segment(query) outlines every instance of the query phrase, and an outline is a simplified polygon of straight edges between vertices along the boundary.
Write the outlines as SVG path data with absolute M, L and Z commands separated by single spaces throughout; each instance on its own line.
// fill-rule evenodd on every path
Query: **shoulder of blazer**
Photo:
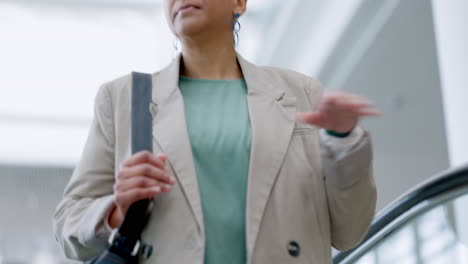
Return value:
M 132 73 L 127 74 L 123 75 L 105 83 L 104 84 L 108 90 L 113 105 L 121 107 L 123 103 L 126 105 L 130 103 L 131 94 L 132 86 Z M 158 71 L 151 73 L 154 79 L 157 75 L 161 72 Z
M 266 66 L 257 66 L 262 75 L 264 79 L 269 81 L 273 85 L 281 85 L 285 90 L 287 95 L 289 95 L 297 97 L 301 97 L 305 96 L 310 99 L 318 96 L 322 93 L 323 87 L 319 80 L 315 78 L 306 75 L 292 70 L 274 67 Z M 309 102 L 309 104 L 314 104 L 314 102 Z
M 133 74 L 130 73 L 123 75 L 116 78 L 105 83 L 104 82 L 104 86 L 106 86 L 109 91 L 109 92 L 113 97 L 118 96 L 121 94 L 126 94 L 131 90 L 132 82 L 132 75 Z

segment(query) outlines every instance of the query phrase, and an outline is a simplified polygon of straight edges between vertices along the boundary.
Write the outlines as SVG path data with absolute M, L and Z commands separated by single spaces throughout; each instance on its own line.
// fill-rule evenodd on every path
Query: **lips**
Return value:
M 181 12 L 187 11 L 195 9 L 200 9 L 200 7 L 193 4 L 187 4 L 182 6 L 177 10 L 176 15 L 180 13 Z

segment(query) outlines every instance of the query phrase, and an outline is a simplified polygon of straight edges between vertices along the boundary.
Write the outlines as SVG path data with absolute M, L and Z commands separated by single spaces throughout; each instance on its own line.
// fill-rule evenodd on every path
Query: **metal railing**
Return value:
M 374 220 L 368 232 L 361 243 L 353 249 L 347 251 L 341 252 L 334 256 L 333 261 L 334 264 L 341 264 L 352 263 L 367 252 L 367 250 L 377 243 L 388 234 L 402 226 L 413 218 L 448 200 L 454 199 L 463 194 L 468 192 L 468 164 L 458 168 L 441 173 L 413 189 L 384 209 Z

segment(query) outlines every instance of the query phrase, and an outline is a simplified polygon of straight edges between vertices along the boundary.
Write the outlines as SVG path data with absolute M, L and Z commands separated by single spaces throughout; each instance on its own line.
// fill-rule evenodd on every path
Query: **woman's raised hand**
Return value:
M 167 158 L 163 153 L 153 154 L 147 151 L 143 151 L 135 154 L 125 161 L 124 161 L 120 170 L 116 177 L 116 182 L 114 186 L 114 202 L 116 206 L 111 213 L 108 220 L 110 226 L 114 228 L 120 226 L 129 207 L 135 202 L 145 199 L 150 199 L 163 192 L 169 192 L 176 182 L 175 178 L 169 176 L 168 172 L 165 167 Z
M 340 133 L 346 133 L 351 131 L 357 124 L 360 117 L 371 116 L 378 116 L 382 114 L 377 111 L 369 100 L 363 97 L 347 92 L 338 92 L 333 92 L 325 93 L 323 97 L 321 98 L 315 111 L 311 112 L 303 112 L 297 113 L 296 120 Z

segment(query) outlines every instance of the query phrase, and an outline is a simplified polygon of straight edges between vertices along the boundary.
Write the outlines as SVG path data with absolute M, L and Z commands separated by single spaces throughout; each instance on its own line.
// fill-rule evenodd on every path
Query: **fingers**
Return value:
M 123 179 L 130 178 L 138 176 L 143 176 L 148 177 L 161 182 L 172 185 L 175 184 L 175 179 L 169 176 L 169 173 L 165 170 L 155 167 L 151 164 L 146 163 L 144 164 L 139 164 L 132 167 L 123 167 L 119 173 L 118 177 Z
M 150 199 L 159 194 L 165 192 L 170 192 L 176 182 L 175 178 L 171 177 L 165 167 L 167 157 L 162 153 L 155 155 L 147 151 L 143 151 L 133 155 L 127 160 L 122 163 L 122 167 L 119 172 L 116 178 L 116 182 L 114 186 L 114 200 L 119 211 L 124 215 L 128 209 L 129 206 L 135 202 L 145 199 Z
M 153 178 L 146 176 L 136 176 L 132 177 L 122 177 L 118 178 L 114 187 L 114 200 L 117 207 L 122 214 L 125 215 L 130 205 L 138 201 L 145 199 L 151 199 L 161 193 L 165 192 L 169 192 L 172 190 L 173 184 L 164 183 Z
M 297 113 L 296 118 L 299 122 L 301 122 L 336 131 L 348 131 L 354 127 L 355 127 L 360 117 L 379 116 L 382 114 L 377 110 L 372 102 L 366 98 L 347 92 L 328 92 L 320 99 L 316 109 L 312 112 L 303 112 Z
M 376 109 L 374 105 L 369 99 L 347 92 L 331 92 L 324 95 L 319 104 L 317 111 L 322 112 L 340 112 L 344 111 L 348 112 L 352 112 L 361 116 L 378 116 L 382 114 Z
M 382 116 L 382 113 L 375 109 L 372 108 L 368 109 L 360 109 L 357 111 L 360 116 L 365 116 L 369 117 L 376 116 Z
M 164 169 L 167 158 L 165 154 L 161 153 L 156 154 L 156 155 L 148 151 L 142 151 L 133 155 L 123 163 L 123 167 L 131 167 L 140 164 L 145 163 L 149 163 L 159 168 Z
M 154 187 L 152 187 L 133 189 L 129 190 L 125 192 L 116 192 L 114 197 L 116 205 L 122 213 L 124 215 L 125 215 L 130 205 L 138 201 L 146 199 L 151 199 L 155 196 L 161 193 L 161 188 L 158 186 Z
M 322 107 L 327 107 L 334 108 L 338 107 L 341 108 L 346 107 L 350 108 L 357 107 L 373 107 L 373 103 L 366 98 L 353 94 L 345 92 L 332 92 L 328 94 L 325 94 L 320 102 Z
M 359 116 L 379 116 L 382 114 L 373 106 L 366 103 L 360 103 L 346 102 L 340 105 L 340 106 L 330 110 L 331 111 L 346 111 L 351 114 L 356 114 Z
M 168 192 L 172 190 L 173 185 L 158 181 L 154 179 L 147 177 L 142 176 L 138 176 L 130 178 L 127 179 L 123 179 L 115 183 L 114 190 L 116 192 L 125 192 L 130 190 L 139 188 L 140 189 L 155 187 L 160 187 L 161 191 L 164 192 Z

